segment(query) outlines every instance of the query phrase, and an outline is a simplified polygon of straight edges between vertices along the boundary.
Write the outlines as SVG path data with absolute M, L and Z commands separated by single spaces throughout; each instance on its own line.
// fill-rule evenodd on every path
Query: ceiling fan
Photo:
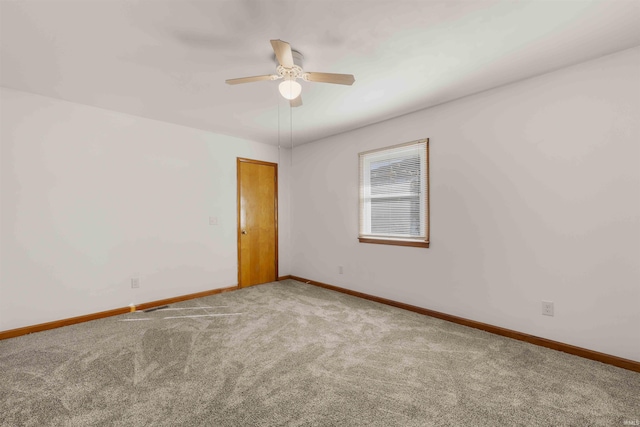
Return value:
M 297 107 L 302 105 L 301 91 L 303 87 L 295 80 L 300 78 L 306 81 L 348 85 L 352 85 L 355 80 L 354 76 L 350 74 L 337 74 L 331 73 L 309 72 L 304 71 L 302 67 L 302 61 L 303 57 L 301 53 L 291 49 L 289 43 L 281 40 L 270 40 L 271 44 L 278 62 L 276 69 L 276 74 L 239 78 L 225 80 L 227 84 L 232 85 L 260 81 L 284 79 L 279 85 L 279 91 L 284 98 L 289 99 L 291 107 Z

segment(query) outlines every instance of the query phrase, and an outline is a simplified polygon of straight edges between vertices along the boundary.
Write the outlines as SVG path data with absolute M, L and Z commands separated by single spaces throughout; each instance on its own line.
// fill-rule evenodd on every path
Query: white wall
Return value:
M 236 203 L 236 156 L 278 162 L 277 147 L 7 89 L 0 87 L 1 125 L 1 200 L 0 331 L 39 323 L 237 284 Z M 284 166 L 280 168 L 280 258 L 280 276 L 290 273 L 288 153 L 283 152 Z M 133 274 L 139 275 L 140 289 L 131 289 L 130 281 Z M 209 216 L 217 217 L 218 225 L 209 226 Z
M 292 274 L 307 278 L 627 358 L 640 361 L 640 138 L 638 119 L 640 115 L 640 49 L 636 48 L 606 57 L 295 148 L 291 187 L 292 207 Z M 357 242 L 358 200 L 358 152 L 430 137 L 431 181 L 431 249 L 365 244 Z M 555 317 L 541 316 L 541 300 L 555 301 Z M 344 275 L 338 274 L 338 265 L 344 266 Z

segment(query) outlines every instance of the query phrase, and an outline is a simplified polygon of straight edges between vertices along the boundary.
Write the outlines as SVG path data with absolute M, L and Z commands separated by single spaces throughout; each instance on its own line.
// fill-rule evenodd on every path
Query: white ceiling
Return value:
M 269 39 L 283 39 L 305 55 L 304 70 L 355 74 L 354 86 L 302 82 L 304 106 L 292 110 L 293 141 L 297 145 L 597 57 L 640 45 L 640 0 L 563 0 L 507 1 L 481 0 L 407 1 L 345 0 L 339 1 L 297 0 L 0 0 L 1 86 L 272 144 L 278 144 L 278 124 L 289 129 L 289 106 L 277 93 L 277 82 L 268 81 L 235 86 L 225 85 L 224 79 L 275 73 L 275 63 Z

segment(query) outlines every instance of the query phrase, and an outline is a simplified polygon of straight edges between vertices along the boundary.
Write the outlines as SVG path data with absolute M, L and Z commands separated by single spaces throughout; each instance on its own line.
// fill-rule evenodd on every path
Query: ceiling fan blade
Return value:
M 352 85 L 355 80 L 354 76 L 350 74 L 338 74 L 328 73 L 312 72 L 308 72 L 303 74 L 303 79 L 307 81 L 314 82 L 331 83 L 335 84 Z
M 290 106 L 296 108 L 294 107 L 299 107 L 303 105 L 301 95 L 298 96 L 298 97 L 292 100 L 290 100 Z
M 232 79 L 227 79 L 225 82 L 230 85 L 240 84 L 261 81 L 271 80 L 275 80 L 280 77 L 279 76 L 273 75 L 263 75 L 261 76 L 257 76 L 240 78 Z
M 281 40 L 270 40 L 271 44 L 279 64 L 286 68 L 292 68 L 294 65 L 292 53 L 289 43 L 285 42 Z

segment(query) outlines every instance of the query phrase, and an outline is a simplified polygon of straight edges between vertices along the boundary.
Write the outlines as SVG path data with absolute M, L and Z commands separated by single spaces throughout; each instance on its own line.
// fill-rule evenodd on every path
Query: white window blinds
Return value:
M 428 139 L 359 154 L 360 176 L 360 238 L 398 240 L 428 242 L 428 170 Z

